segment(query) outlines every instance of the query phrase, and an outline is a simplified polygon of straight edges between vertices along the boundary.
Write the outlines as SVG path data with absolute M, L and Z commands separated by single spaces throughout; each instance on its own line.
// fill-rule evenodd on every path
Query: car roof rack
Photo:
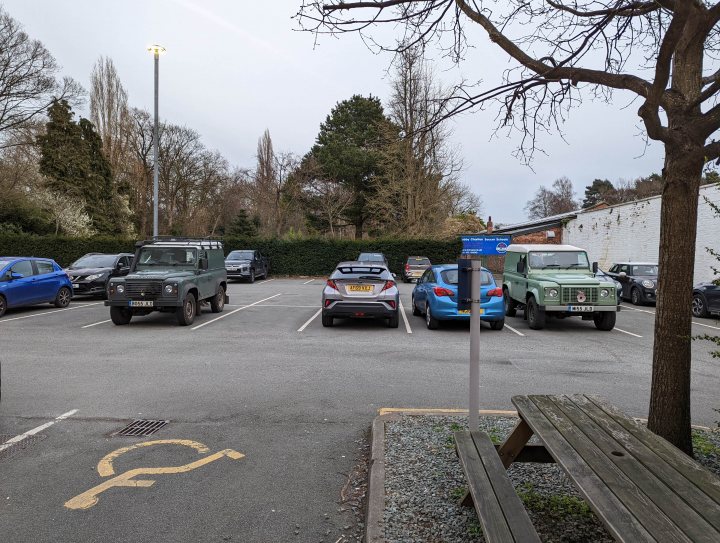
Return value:
M 215 237 L 192 238 L 188 237 L 170 236 L 156 236 L 156 237 L 146 240 L 136 242 L 136 247 L 141 247 L 147 245 L 176 246 L 200 246 L 201 248 L 222 249 L 223 245 L 221 238 Z

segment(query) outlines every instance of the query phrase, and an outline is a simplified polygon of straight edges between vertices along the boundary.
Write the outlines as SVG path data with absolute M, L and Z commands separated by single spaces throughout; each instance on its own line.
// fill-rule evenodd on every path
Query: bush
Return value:
M 434 263 L 448 263 L 455 262 L 461 250 L 461 240 L 446 241 L 414 239 L 340 240 L 318 239 L 290 239 L 224 238 L 225 253 L 238 249 L 257 249 L 270 258 L 271 273 L 283 275 L 329 275 L 339 261 L 354 260 L 361 251 L 381 252 L 385 254 L 392 271 L 399 274 L 407 257 L 411 255 L 427 256 Z M 115 238 L 70 238 L 50 236 L 10 235 L 0 234 L 0 255 L 49 257 L 54 259 L 62 266 L 67 266 L 81 256 L 89 252 L 113 253 L 124 252 L 134 252 L 134 240 Z

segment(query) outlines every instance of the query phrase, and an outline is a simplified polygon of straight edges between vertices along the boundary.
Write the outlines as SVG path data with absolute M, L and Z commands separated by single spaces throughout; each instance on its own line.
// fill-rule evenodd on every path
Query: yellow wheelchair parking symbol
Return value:
M 101 493 L 113 487 L 151 487 L 156 481 L 151 479 L 134 479 L 139 476 L 175 474 L 188 472 L 225 457 L 235 460 L 242 459 L 245 455 L 231 449 L 227 449 L 208 455 L 188 464 L 173 467 L 137 468 L 129 470 L 108 480 L 69 500 L 64 504 L 67 509 L 82 510 L 92 508 L 97 502 Z M 144 447 L 163 445 L 179 445 L 195 449 L 200 454 L 209 453 L 209 448 L 201 443 L 189 440 L 170 439 L 144 442 L 119 449 L 108 454 L 98 463 L 98 474 L 105 478 L 116 474 L 112 462 L 121 455 L 133 450 Z

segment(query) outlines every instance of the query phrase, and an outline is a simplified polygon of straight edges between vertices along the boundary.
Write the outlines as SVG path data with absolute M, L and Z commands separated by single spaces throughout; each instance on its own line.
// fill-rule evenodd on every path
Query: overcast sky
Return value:
M 372 54 L 354 34 L 337 39 L 322 35 L 316 47 L 313 35 L 297 31 L 298 23 L 291 18 L 299 8 L 300 0 L 71 0 L 0 0 L 5 9 L 23 24 L 30 36 L 42 41 L 63 68 L 63 72 L 88 88 L 91 69 L 101 54 L 113 58 L 133 106 L 152 110 L 153 83 L 152 58 L 145 48 L 155 42 L 168 48 L 160 67 L 160 115 L 165 120 L 197 129 L 208 147 L 218 149 L 235 165 L 253 168 L 258 137 L 268 128 L 277 151 L 305 154 L 314 142 L 319 126 L 336 103 L 355 94 L 374 95 L 386 101 L 390 92 L 387 72 L 391 56 Z M 492 137 L 497 109 L 461 115 L 454 122 L 453 145 L 458 148 L 466 166 L 461 177 L 484 201 L 483 216 L 505 224 L 525 220 L 524 206 L 541 184 L 549 185 L 560 176 L 570 177 L 580 198 L 593 178 L 633 179 L 662 169 L 662 147 L 654 142 L 647 150 L 631 94 L 617 94 L 612 106 L 588 100 L 572 111 L 564 127 L 565 141 L 557 134 L 543 136 L 540 143 L 547 155 L 537 154 L 531 170 L 511 155 L 520 141 L 518 135 Z M 489 43 L 480 29 L 470 28 L 469 37 L 477 47 L 470 51 L 461 69 L 450 69 L 437 59 L 437 75 L 447 86 L 463 78 L 484 81 L 487 88 L 497 82 L 508 58 L 497 48 Z

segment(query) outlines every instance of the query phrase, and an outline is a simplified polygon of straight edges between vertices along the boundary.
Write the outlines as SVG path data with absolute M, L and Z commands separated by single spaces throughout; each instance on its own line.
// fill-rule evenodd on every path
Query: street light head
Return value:
M 155 44 L 154 44 L 147 47 L 147 50 L 152 53 L 156 55 L 159 55 L 165 52 L 166 50 L 165 48 L 159 45 Z

